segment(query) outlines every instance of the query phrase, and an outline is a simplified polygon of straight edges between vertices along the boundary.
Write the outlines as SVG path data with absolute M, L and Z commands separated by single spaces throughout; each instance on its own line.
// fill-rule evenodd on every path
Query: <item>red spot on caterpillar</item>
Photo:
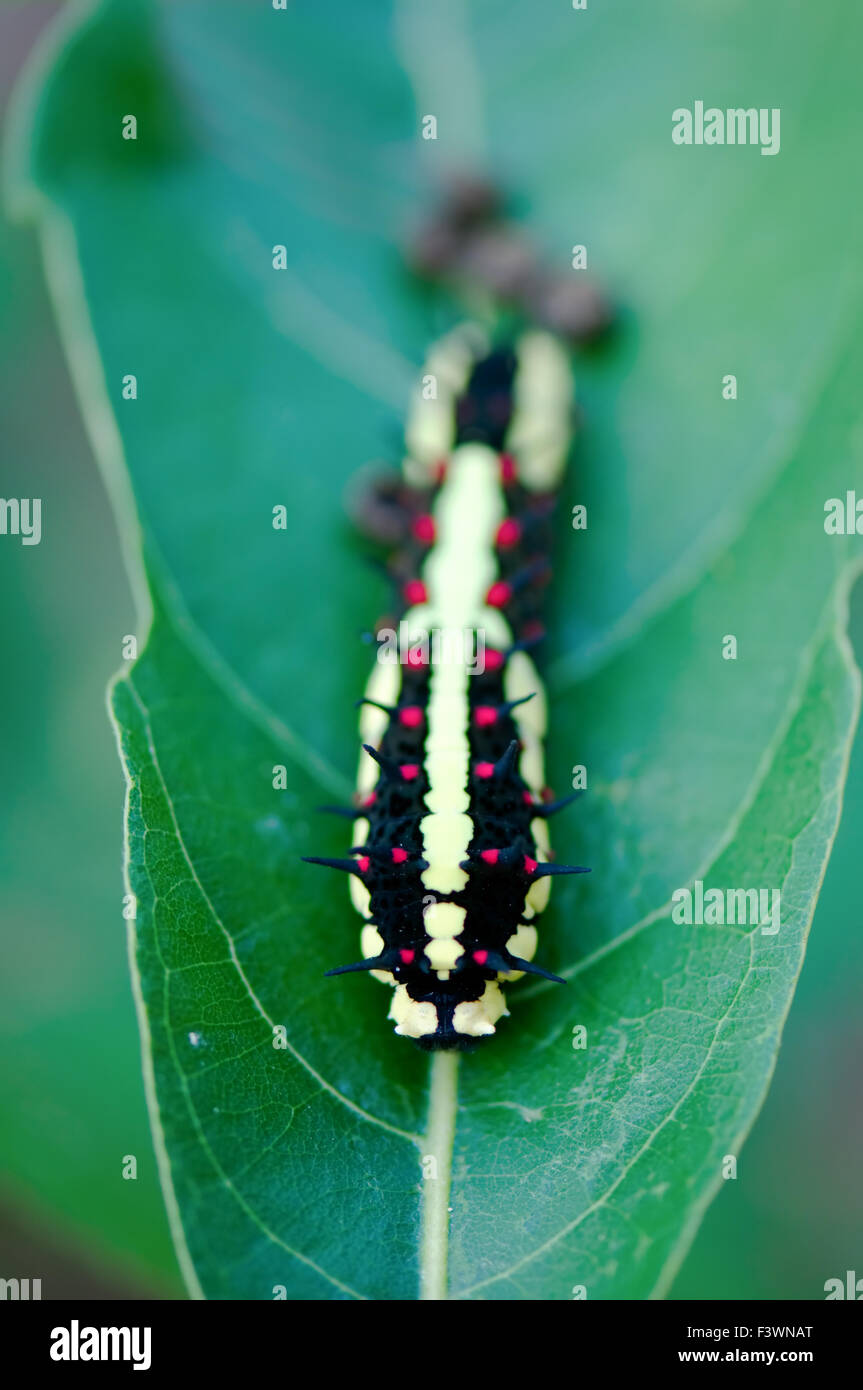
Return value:
M 488 951 L 484 949 L 473 951 L 473 958 L 476 963 L 481 966 L 486 964 L 488 957 Z
M 426 603 L 428 595 L 425 584 L 420 579 L 411 579 L 404 584 L 402 592 L 406 602 L 411 605 Z
M 435 527 L 433 518 L 426 513 L 415 518 L 412 524 L 412 532 L 415 539 L 424 544 L 432 544 L 435 538 Z
M 420 726 L 423 721 L 423 709 L 419 706 L 404 706 L 398 710 L 399 721 L 404 727 L 413 728 Z
M 361 803 L 362 807 L 370 807 L 376 802 L 376 792 L 372 791 Z
M 406 653 L 406 664 L 411 669 L 423 669 L 427 664 L 427 660 L 421 650 L 411 649 Z
M 504 581 L 497 581 L 490 586 L 486 596 L 486 602 L 490 607 L 500 608 L 504 607 L 512 598 L 512 589 L 510 585 Z
M 477 706 L 474 711 L 474 718 L 475 722 L 478 727 L 487 727 L 493 725 L 497 719 L 497 709 L 492 706 Z
M 415 950 L 408 948 L 404 948 L 399 951 L 399 955 L 402 962 L 406 965 L 411 964 L 415 958 Z
M 524 857 L 524 869 L 527 874 L 532 875 L 534 874 L 538 866 L 537 861 L 526 855 Z
M 393 847 L 391 851 L 392 861 L 397 864 L 407 861 L 409 857 L 408 851 L 401 847 Z
M 370 858 L 364 855 L 357 858 L 357 865 L 361 873 L 366 873 L 370 866 Z
M 475 766 L 475 772 L 478 777 L 485 779 L 491 778 L 494 774 L 495 767 L 493 763 L 489 762 L 478 762 Z
M 481 857 L 484 862 L 491 864 L 497 864 L 500 851 L 497 849 L 488 849 L 481 852 Z
M 515 460 L 511 454 L 502 454 L 500 458 L 500 474 L 501 480 L 505 485 L 509 485 L 516 481 L 517 477 L 517 472 Z
M 485 670 L 494 672 L 498 670 L 503 666 L 505 658 L 503 653 L 496 649 L 487 649 L 484 656 Z
M 525 790 L 523 793 L 523 800 L 525 804 L 532 806 L 536 804 L 536 803 L 532 794 L 530 791 Z
M 413 780 L 419 776 L 419 766 L 415 764 L 403 764 L 400 769 L 401 775 L 405 780 Z
M 496 533 L 495 542 L 498 547 L 502 549 L 512 548 L 520 542 L 522 535 L 522 527 L 520 522 L 513 518 L 509 518 L 500 523 Z
M 445 480 L 447 472 L 447 459 L 441 459 L 435 464 L 434 471 L 436 481 L 439 485 Z

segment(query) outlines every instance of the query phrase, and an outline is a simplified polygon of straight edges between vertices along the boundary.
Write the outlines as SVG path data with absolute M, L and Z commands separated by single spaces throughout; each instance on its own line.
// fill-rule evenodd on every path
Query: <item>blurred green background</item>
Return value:
M 161 1201 L 145 1109 L 122 916 L 121 845 L 122 777 L 105 711 L 104 686 L 120 662 L 122 637 L 135 630 L 134 610 L 104 489 L 82 428 L 52 320 L 33 233 L 0 225 L 2 495 L 49 498 L 41 546 L 0 545 L 4 755 L 0 845 L 3 898 L 1 1008 L 4 1037 L 0 1095 L 0 1275 L 43 1278 L 43 1297 L 183 1295 Z M 863 1038 L 859 1000 L 863 961 L 857 845 L 863 840 L 863 740 L 857 737 L 844 811 L 770 1096 L 743 1153 L 737 1181 L 727 1183 L 705 1221 L 672 1291 L 675 1298 L 821 1298 L 825 1279 L 863 1268 L 863 1195 L 859 1182 L 863 1145 L 859 1079 Z M 11 84 L 35 38 L 58 7 L 31 2 L 0 8 L 0 101 L 5 109 Z M 859 584 L 853 602 L 852 635 L 859 660 L 863 653 L 863 590 Z M 121 1179 L 123 1156 L 138 1159 L 137 1181 Z
M 0 1235 L 4 1276 L 43 1277 L 43 1296 L 181 1291 L 157 1179 L 141 1081 L 137 1028 L 128 977 L 121 873 L 123 780 L 104 701 L 107 679 L 120 664 L 122 637 L 135 630 L 134 609 L 106 496 L 82 427 L 52 319 L 34 234 L 3 222 L 0 231 L 2 496 L 42 496 L 47 520 L 40 546 L 1 545 L 4 758 L 0 874 L 3 882 L 2 975 L 3 1066 L 0 1081 L 2 1204 Z M 30 45 L 58 6 L 29 3 L 0 9 L 0 79 L 4 112 L 11 86 Z M 125 1182 L 120 1174 L 125 1154 L 138 1156 L 138 1180 Z

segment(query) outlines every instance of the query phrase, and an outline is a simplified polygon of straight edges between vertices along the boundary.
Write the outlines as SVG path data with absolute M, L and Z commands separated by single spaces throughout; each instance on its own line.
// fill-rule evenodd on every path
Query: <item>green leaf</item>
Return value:
M 4 1051 L 15 1060 L 0 1073 L 0 1158 L 5 1264 L 14 1264 L 5 1213 L 10 1209 L 34 1231 L 45 1297 L 58 1297 L 57 1268 L 48 1261 L 58 1242 L 106 1265 L 106 1275 L 171 1294 L 181 1287 L 151 1144 L 131 995 L 118 872 L 121 842 L 117 811 L 123 781 L 104 708 L 103 681 L 118 659 L 119 637 L 135 621 L 107 501 L 84 435 L 55 332 L 33 236 L 0 218 L 0 416 L 3 422 L 3 495 L 40 497 L 51 523 L 39 548 L 21 545 L 12 535 L 0 538 L 0 647 L 7 676 L 2 693 L 4 744 L 0 833 L 3 891 L 0 998 Z M 122 1180 L 123 1156 L 138 1157 L 137 1181 Z
M 373 1298 L 458 1297 L 552 1299 L 662 1296 L 768 1085 L 836 822 L 860 692 L 844 636 L 846 592 L 860 561 L 860 539 L 825 534 L 823 506 L 861 476 L 859 195 L 846 176 L 859 136 L 854 51 L 839 4 L 825 4 L 796 26 L 775 0 L 736 18 L 734 63 L 723 57 L 720 13 L 690 15 L 668 0 L 649 15 L 476 4 L 339 10 L 339 15 L 193 4 L 100 6 L 59 47 L 35 108 L 30 164 L 18 161 L 17 203 L 38 218 L 67 348 L 133 560 L 143 557 L 152 622 L 142 657 L 116 684 L 113 703 L 129 778 L 129 881 L 137 897 L 136 972 L 149 1092 L 170 1214 L 190 1290 L 211 1297 Z M 342 522 L 341 487 L 393 428 L 425 347 L 456 310 L 414 288 L 399 265 L 398 238 L 448 162 L 478 155 L 519 194 L 527 228 L 563 273 L 576 241 L 625 308 L 614 343 L 578 368 L 586 421 L 569 500 L 588 502 L 588 532 L 562 532 L 555 590 L 551 778 L 565 788 L 573 763 L 588 766 L 590 791 L 555 834 L 558 850 L 594 867 L 589 882 L 559 886 L 543 932 L 543 962 L 569 977 L 567 988 L 519 985 L 510 991 L 511 1016 L 485 1051 L 433 1064 L 391 1034 L 384 991 L 365 981 L 321 979 L 358 936 L 344 890 L 297 862 L 302 853 L 339 853 L 347 841 L 311 811 L 348 787 L 355 742 L 351 708 L 368 660 L 358 635 L 381 598 Z M 782 106 L 782 152 L 673 146 L 669 117 L 690 91 L 718 104 Z M 698 879 L 709 887 L 781 889 L 781 931 L 675 925 L 671 894 Z M 419 141 L 419 115 L 438 112 L 439 143 Z M 137 142 L 119 138 L 125 113 L 140 114 Z M 271 248 L 289 246 L 289 271 L 272 271 Z M 739 400 L 721 399 L 724 373 L 738 375 Z M 139 376 L 138 400 L 120 399 L 126 372 Z M 271 528 L 276 504 L 289 506 L 288 531 Z M 287 790 L 273 791 L 274 765 L 287 766 Z M 738 659 L 722 660 L 725 635 L 737 636 Z

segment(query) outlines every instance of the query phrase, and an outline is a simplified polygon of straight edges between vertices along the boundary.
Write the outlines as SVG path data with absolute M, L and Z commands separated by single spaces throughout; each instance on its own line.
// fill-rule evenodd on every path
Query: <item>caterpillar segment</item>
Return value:
M 397 1033 L 428 1049 L 468 1047 L 493 1033 L 508 1009 L 500 986 L 529 973 L 558 979 L 533 963 L 538 943 L 536 920 L 548 904 L 551 876 L 587 871 L 552 863 L 546 818 L 572 798 L 551 805 L 544 800 L 545 695 L 531 653 L 542 634 L 540 615 L 554 499 L 563 475 L 571 436 L 571 379 L 567 355 L 547 332 L 527 332 L 511 347 L 492 349 L 479 330 L 467 326 L 433 347 L 409 412 L 400 506 L 403 543 L 391 563 L 401 599 L 397 641 L 381 646 L 361 704 L 356 806 L 351 853 L 342 860 L 312 860 L 348 870 L 352 903 L 363 919 L 360 961 L 327 973 L 367 971 L 394 989 L 390 1012 Z

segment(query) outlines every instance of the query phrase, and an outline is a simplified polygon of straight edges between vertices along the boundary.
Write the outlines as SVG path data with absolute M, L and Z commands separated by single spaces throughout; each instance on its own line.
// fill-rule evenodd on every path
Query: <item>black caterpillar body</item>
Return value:
M 551 863 L 546 818 L 563 804 L 547 800 L 544 770 L 545 696 L 530 653 L 542 634 L 539 615 L 548 566 L 552 512 L 571 440 L 571 379 L 567 357 L 555 338 L 544 332 L 527 333 L 513 346 L 490 351 L 472 328 L 451 334 L 431 352 L 409 416 L 402 479 L 379 490 L 374 502 L 376 526 L 397 544 L 390 568 L 402 605 L 391 629 L 378 629 L 378 656 L 362 703 L 360 760 L 354 836 L 349 858 L 311 860 L 350 872 L 351 899 L 363 918 L 361 961 L 329 972 L 368 971 L 395 988 L 390 1011 L 397 1032 L 430 1049 L 473 1046 L 507 1011 L 500 984 L 529 973 L 557 979 L 532 963 L 537 946 L 536 920 L 548 902 L 551 876 L 586 871 Z

